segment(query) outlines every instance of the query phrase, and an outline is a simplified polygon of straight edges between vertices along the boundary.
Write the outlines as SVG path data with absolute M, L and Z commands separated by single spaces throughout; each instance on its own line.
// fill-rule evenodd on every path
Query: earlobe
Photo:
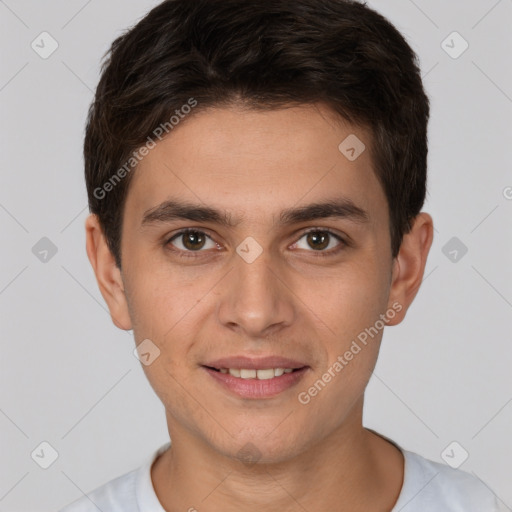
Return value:
M 419 289 L 422 282 L 428 254 L 432 244 L 433 238 L 433 219 L 428 213 L 422 212 L 414 219 L 410 232 L 404 235 L 400 250 L 393 265 L 393 274 L 388 304 L 389 308 L 396 302 L 403 306 L 392 320 L 388 321 L 388 325 L 397 325 L 403 320 L 409 307 L 413 301 Z
M 109 309 L 113 323 L 119 328 L 124 330 L 128 330 L 132 329 L 132 325 L 127 304 L 122 276 L 120 270 L 117 266 L 114 258 L 108 246 L 97 216 L 92 214 L 87 217 L 85 222 L 86 236 L 86 249 L 89 260 L 93 268 L 100 291 Z

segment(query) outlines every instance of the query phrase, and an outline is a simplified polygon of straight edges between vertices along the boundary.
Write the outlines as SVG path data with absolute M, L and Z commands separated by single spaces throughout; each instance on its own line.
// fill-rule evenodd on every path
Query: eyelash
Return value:
M 207 233 L 201 230 L 192 228 L 185 228 L 174 234 L 163 243 L 164 247 L 181 257 L 188 258 L 195 258 L 200 257 L 200 252 L 206 252 L 201 250 L 197 251 L 185 251 L 173 248 L 171 242 L 183 235 L 190 233 L 197 233 L 202 234 L 209 238 L 216 243 Z M 311 228 L 306 231 L 304 231 L 298 239 L 299 240 L 309 233 L 327 233 L 332 236 L 340 242 L 336 248 L 328 251 L 306 251 L 315 253 L 315 257 L 328 257 L 337 255 L 340 251 L 349 246 L 349 243 L 347 242 L 336 233 L 327 228 Z

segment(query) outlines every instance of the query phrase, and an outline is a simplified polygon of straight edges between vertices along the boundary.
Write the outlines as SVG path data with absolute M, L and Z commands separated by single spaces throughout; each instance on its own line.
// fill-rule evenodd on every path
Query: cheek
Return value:
M 144 367 L 144 371 L 149 382 L 155 393 L 164 405 L 167 413 L 172 417 L 178 419 L 181 424 L 189 425 L 190 428 L 195 428 L 198 416 L 202 415 L 203 410 L 197 406 L 198 403 L 192 382 L 187 381 L 187 372 L 180 371 L 180 368 L 172 363 L 171 358 L 166 358 L 164 354 L 150 366 Z M 204 425 L 208 423 L 208 418 L 200 418 L 204 421 Z
M 145 269 L 140 266 L 138 272 L 133 272 L 126 290 L 129 298 L 130 315 L 134 324 L 134 332 L 138 335 L 137 340 L 140 336 L 158 339 L 163 342 L 180 326 L 199 303 L 202 296 L 206 293 L 206 288 L 203 294 L 193 279 L 180 277 L 178 273 L 171 274 L 168 268 L 162 269 L 151 269 L 149 265 Z
M 201 324 L 197 316 L 204 314 L 205 306 L 201 300 L 211 286 L 207 281 L 198 285 L 198 280 L 184 279 L 176 272 L 171 273 L 168 268 L 161 270 L 148 268 L 143 272 L 133 273 L 127 289 L 130 300 L 130 315 L 134 318 L 133 325 L 135 340 L 139 343 L 143 340 L 148 339 L 155 344 L 159 353 L 158 358 L 149 366 L 144 366 L 144 370 L 151 384 L 159 396 L 170 388 L 176 389 L 186 384 L 185 380 L 189 377 L 191 367 L 196 363 L 191 360 L 191 350 L 196 342 L 198 329 Z M 158 390 L 159 384 L 163 388 Z
M 310 303 L 315 305 L 314 309 L 325 322 L 342 339 L 355 336 L 362 330 L 373 325 L 381 313 L 385 312 L 389 291 L 388 277 L 375 265 L 375 261 L 366 261 L 362 259 L 340 267 L 339 272 L 336 276 L 331 275 L 322 280 L 315 282 L 315 293 L 310 295 Z
M 363 258 L 340 269 L 340 275 L 335 279 L 326 280 L 324 284 L 325 293 L 317 296 L 317 314 L 330 329 L 323 330 L 327 337 L 323 344 L 327 352 L 327 359 L 324 366 L 320 371 L 320 388 L 324 383 L 326 389 L 319 394 L 326 394 L 318 403 L 336 403 L 340 411 L 346 410 L 341 402 L 345 401 L 345 407 L 363 393 L 375 366 L 385 325 L 379 316 L 386 313 L 388 290 L 387 276 L 375 265 L 375 260 L 366 261 Z

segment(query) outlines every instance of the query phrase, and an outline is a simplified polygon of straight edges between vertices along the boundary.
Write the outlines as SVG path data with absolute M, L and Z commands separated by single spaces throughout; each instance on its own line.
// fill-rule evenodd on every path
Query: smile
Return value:
M 215 368 L 207 366 L 201 366 L 223 390 L 242 398 L 259 399 L 274 397 L 296 385 L 302 379 L 309 369 L 308 366 L 293 369 L 291 368 L 275 368 L 259 369 Z
M 280 368 L 258 369 L 250 369 L 222 368 L 218 369 L 214 368 L 210 368 L 218 371 L 221 373 L 230 375 L 237 378 L 248 379 L 252 379 L 267 380 L 275 377 L 279 377 L 285 373 L 290 373 L 299 369 L 287 368 Z

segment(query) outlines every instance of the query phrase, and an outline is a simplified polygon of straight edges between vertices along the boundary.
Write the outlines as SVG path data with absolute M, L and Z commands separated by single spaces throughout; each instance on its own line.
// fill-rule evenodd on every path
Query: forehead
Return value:
M 138 215 L 140 221 L 145 212 L 172 197 L 234 212 L 243 219 L 258 218 L 266 214 L 273 220 L 283 210 L 295 205 L 309 204 L 338 196 L 344 196 L 369 213 L 372 221 L 382 216 L 388 205 L 373 169 L 371 154 L 371 134 L 367 129 L 344 122 L 328 109 L 317 104 L 265 111 L 250 110 L 237 107 L 204 109 L 186 119 L 156 145 L 138 165 L 132 177 L 125 208 L 126 215 Z

